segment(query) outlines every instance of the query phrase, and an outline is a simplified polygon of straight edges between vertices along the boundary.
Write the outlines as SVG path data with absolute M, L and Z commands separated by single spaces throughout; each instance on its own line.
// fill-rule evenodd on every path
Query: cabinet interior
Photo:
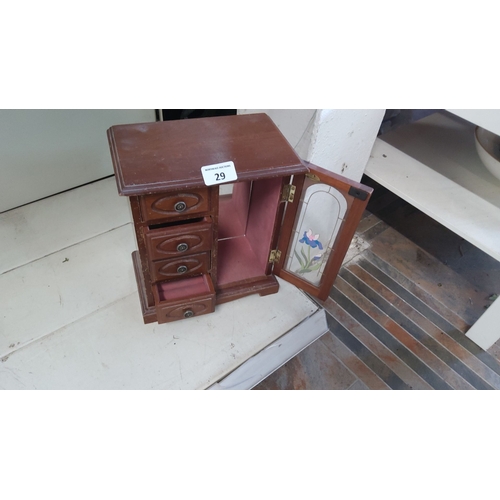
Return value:
M 280 204 L 282 177 L 268 179 L 234 183 L 231 188 L 220 186 L 219 201 L 218 271 L 217 276 L 217 286 L 221 286 L 262 276 L 266 274 L 274 229 L 276 214 Z
M 252 181 L 219 185 L 219 228 L 218 241 L 246 236 L 250 202 L 253 183 Z
M 161 282 L 157 284 L 158 296 L 161 301 L 177 300 L 201 295 L 205 295 L 210 292 L 210 288 L 207 275 L 198 276 L 181 280 L 177 280 L 165 282 Z

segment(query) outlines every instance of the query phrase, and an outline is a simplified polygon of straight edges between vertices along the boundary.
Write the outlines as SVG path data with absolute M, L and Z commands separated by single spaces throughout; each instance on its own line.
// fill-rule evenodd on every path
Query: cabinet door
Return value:
M 274 266 L 274 274 L 280 277 L 322 300 L 326 299 L 338 273 L 373 189 L 311 164 L 307 164 L 311 173 L 294 177 L 293 183 L 296 187 L 294 201 L 287 203 L 278 245 L 279 258 Z

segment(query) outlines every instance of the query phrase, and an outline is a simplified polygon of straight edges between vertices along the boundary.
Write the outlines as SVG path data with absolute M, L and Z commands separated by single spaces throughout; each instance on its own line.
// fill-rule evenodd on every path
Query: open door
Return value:
M 288 201 L 279 238 L 277 252 L 280 257 L 275 261 L 273 273 L 321 300 L 326 299 L 338 273 L 373 189 L 311 164 L 305 163 L 310 171 L 307 175 L 295 175 L 292 184 L 296 187 L 294 201 Z

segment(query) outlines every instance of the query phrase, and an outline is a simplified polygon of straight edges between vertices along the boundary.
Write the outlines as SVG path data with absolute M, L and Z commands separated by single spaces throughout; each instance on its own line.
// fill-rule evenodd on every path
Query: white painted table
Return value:
M 216 383 L 215 388 L 250 388 L 328 330 L 324 314 L 301 290 L 281 280 L 279 293 L 265 297 L 253 296 L 218 306 L 213 314 L 163 325 L 143 325 L 130 254 L 136 246 L 126 199 L 117 195 L 114 177 L 0 214 L 0 389 L 205 389 Z
M 475 149 L 474 140 L 475 123 L 500 135 L 500 110 L 452 110 L 454 114 L 436 113 L 415 123 L 385 134 L 376 140 L 365 173 L 370 177 L 494 258 L 500 261 L 500 182 L 482 164 Z M 496 300 L 467 333 L 468 337 L 485 350 L 492 346 L 500 337 L 500 300 Z

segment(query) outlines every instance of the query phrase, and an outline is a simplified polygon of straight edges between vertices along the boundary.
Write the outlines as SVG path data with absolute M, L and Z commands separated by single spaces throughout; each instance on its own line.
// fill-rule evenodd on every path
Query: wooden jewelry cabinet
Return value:
M 216 305 L 255 293 L 267 295 L 278 291 L 277 276 L 324 300 L 333 284 L 372 190 L 365 186 L 302 161 L 269 117 L 265 113 L 114 126 L 107 131 L 119 194 L 129 197 L 138 248 L 132 255 L 144 321 L 163 323 L 213 312 Z M 224 183 L 225 173 L 236 180 Z

